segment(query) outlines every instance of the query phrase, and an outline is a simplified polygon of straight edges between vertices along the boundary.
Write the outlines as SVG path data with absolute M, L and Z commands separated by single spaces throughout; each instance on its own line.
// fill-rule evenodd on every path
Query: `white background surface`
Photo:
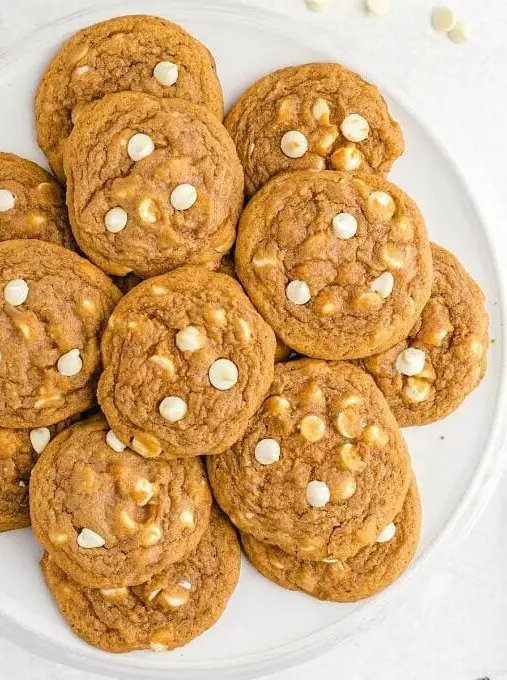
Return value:
M 458 46 L 432 31 L 428 19 L 435 0 L 393 0 L 390 15 L 380 18 L 366 17 L 360 0 L 335 0 L 335 8 L 324 14 L 309 13 L 302 0 L 251 0 L 247 3 L 297 15 L 315 24 L 315 41 L 321 24 L 333 28 L 340 51 L 387 83 L 405 91 L 408 100 L 444 142 L 472 184 L 486 216 L 497 233 L 499 246 L 507 254 L 503 200 L 507 197 L 507 133 L 505 121 L 507 106 L 506 72 L 507 68 L 507 4 L 502 0 L 448 0 L 460 17 L 470 21 L 474 37 L 468 45 Z M 493 500 L 473 530 L 454 553 L 444 559 L 419 594 L 380 625 L 325 656 L 276 676 L 276 680 L 326 679 L 340 676 L 352 680 L 472 680 L 486 674 L 495 679 L 496 673 L 507 670 L 507 479 L 504 475 Z M 51 20 L 101 0 L 0 0 L 0 50 Z M 91 680 L 98 677 L 52 664 L 0 639 L 0 678 L 7 680 Z

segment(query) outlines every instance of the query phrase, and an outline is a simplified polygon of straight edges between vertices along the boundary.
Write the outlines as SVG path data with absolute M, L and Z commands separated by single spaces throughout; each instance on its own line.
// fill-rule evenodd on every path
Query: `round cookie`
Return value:
M 46 552 L 41 561 L 41 567 L 47 584 L 62 614 L 77 635 L 90 644 L 109 652 L 125 652 L 137 649 L 151 649 L 155 651 L 164 651 L 185 645 L 211 627 L 220 618 L 237 583 L 240 569 L 240 548 L 235 532 L 225 517 L 212 508 L 210 523 L 196 549 L 181 561 L 172 565 L 143 585 L 130 587 L 95 589 L 83 587 L 66 575 Z
M 220 84 L 217 78 L 213 57 L 207 49 L 179 26 L 159 17 L 143 15 L 118 17 L 88 27 L 73 35 L 61 48 L 47 68 L 38 87 L 35 103 L 35 112 L 38 142 L 58 178 L 64 182 L 63 156 L 67 140 L 77 119 L 90 104 L 109 94 L 121 91 L 142 91 L 161 98 L 177 98 L 204 105 L 221 120 L 223 115 L 223 99 Z
M 423 219 L 415 203 L 398 187 L 373 174 L 360 177 L 330 171 L 318 173 L 304 171 L 280 175 L 272 180 L 255 195 L 242 214 L 235 252 L 236 272 L 253 303 L 285 344 L 303 355 L 327 359 L 350 359 L 364 357 L 387 349 L 407 336 L 429 298 L 432 278 L 431 252 Z
M 0 152 L 0 240 L 34 238 L 59 244 L 66 247 L 72 247 L 73 243 L 72 235 L 68 222 L 64 193 L 59 185 L 51 175 L 35 163 L 10 153 Z
M 34 467 L 30 483 L 30 512 L 35 536 L 59 567 L 82 585 L 94 588 L 120 587 L 142 583 L 181 559 L 196 547 L 209 522 L 211 496 L 202 462 L 198 458 L 169 461 L 149 461 L 124 448 L 102 418 L 94 418 L 77 424 L 60 434 L 47 446 Z
M 227 116 L 225 124 L 235 142 L 245 173 L 245 186 L 247 194 L 252 195 L 273 176 L 283 171 L 331 169 L 345 171 L 387 173 L 393 162 L 405 151 L 401 128 L 390 116 L 385 102 L 376 87 L 366 82 L 357 74 L 336 63 L 315 63 L 280 69 L 258 80 L 240 97 Z
M 0 426 L 18 428 L 45 426 L 56 423 L 91 407 L 95 402 L 95 383 L 100 364 L 99 340 L 106 322 L 121 295 L 107 276 L 86 260 L 56 244 L 31 239 L 0 242 Z
M 252 419 L 245 436 L 223 455 L 207 459 L 209 477 L 216 500 L 240 530 L 260 540 L 276 545 L 286 552 L 304 560 L 346 559 L 355 554 L 364 546 L 373 543 L 381 531 L 401 509 L 412 477 L 409 455 L 396 422 L 375 382 L 362 369 L 344 362 L 327 362 L 305 359 L 277 365 L 269 396 Z
M 72 229 L 77 242 L 91 260 L 109 274 L 124 275 L 130 272 L 146 277 L 163 273 L 183 264 L 201 264 L 215 269 L 234 241 L 236 224 L 243 205 L 243 174 L 233 143 L 222 124 L 205 108 L 177 99 L 161 99 L 140 93 L 125 92 L 108 96 L 97 103 L 89 113 L 77 122 L 66 144 L 65 163 L 67 179 L 67 201 Z
M 186 266 L 140 284 L 124 297 L 111 317 L 102 341 L 103 372 L 98 386 L 98 398 L 105 415 L 118 437 L 141 455 L 170 458 L 219 453 L 231 446 L 243 433 L 250 418 L 261 404 L 273 378 L 275 339 L 273 332 L 257 313 L 237 282 L 229 276 L 211 272 L 201 267 Z
M 353 602 L 373 596 L 394 582 L 407 568 L 416 551 L 420 534 L 421 514 L 420 499 L 415 481 L 410 487 L 401 512 L 384 529 L 375 543 L 360 550 L 357 554 L 342 562 L 338 560 L 319 562 L 298 559 L 285 553 L 277 547 L 258 541 L 244 533 L 241 538 L 244 550 L 251 563 L 265 576 L 284 588 L 303 591 L 319 599 L 340 602 Z
M 484 294 L 452 253 L 435 244 L 431 244 L 434 273 L 431 297 L 407 338 L 403 340 L 387 351 L 364 360 L 363 366 L 373 377 L 386 398 L 400 426 L 423 425 L 442 419 L 454 411 L 471 391 L 476 388 L 484 376 L 487 363 L 488 331 L 488 316 L 484 308 Z

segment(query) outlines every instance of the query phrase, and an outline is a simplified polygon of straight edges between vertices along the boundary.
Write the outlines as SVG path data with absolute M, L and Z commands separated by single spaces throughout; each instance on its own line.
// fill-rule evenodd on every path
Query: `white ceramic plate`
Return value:
M 436 425 L 405 431 L 422 493 L 424 516 L 422 539 L 418 558 L 404 578 L 377 598 L 355 605 L 322 603 L 302 594 L 288 592 L 267 581 L 244 561 L 240 583 L 221 621 L 208 632 L 183 649 L 168 653 L 137 652 L 125 655 L 109 655 L 86 645 L 73 635 L 51 601 L 38 570 L 39 551 L 29 529 L 0 535 L 0 631 L 26 648 L 70 665 L 118 677 L 175 678 L 181 680 L 255 677 L 288 666 L 330 648 L 386 614 L 403 594 L 407 598 L 428 571 L 440 548 L 449 547 L 465 533 L 489 496 L 500 471 L 499 447 L 503 440 L 504 380 L 501 285 L 488 230 L 463 178 L 443 149 L 399 95 L 384 91 L 388 97 L 392 112 L 402 124 L 408 151 L 396 165 L 391 177 L 415 198 L 425 214 L 431 238 L 454 252 L 485 289 L 491 319 L 491 334 L 495 341 L 490 350 L 488 377 L 456 413 Z M 204 42 L 214 53 L 228 105 L 256 78 L 280 66 L 315 61 L 341 60 L 354 69 L 353 55 L 338 55 L 331 35 L 320 34 L 316 43 L 313 28 L 276 15 L 231 6 L 230 0 L 203 2 L 199 0 L 124 0 L 120 3 L 104 2 L 100 8 L 84 11 L 39 31 L 0 58 L 0 147 L 45 163 L 35 141 L 32 108 L 34 90 L 41 72 L 62 41 L 80 28 L 100 20 L 127 13 L 153 13 L 175 20 Z

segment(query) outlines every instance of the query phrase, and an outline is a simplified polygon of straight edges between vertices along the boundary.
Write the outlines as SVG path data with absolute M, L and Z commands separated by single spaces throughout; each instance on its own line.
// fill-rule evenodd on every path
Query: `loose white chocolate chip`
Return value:
M 88 549 L 89 548 L 98 548 L 104 546 L 105 542 L 104 538 L 97 533 L 92 530 L 87 528 L 83 528 L 79 534 L 77 538 L 77 542 L 80 547 Z
M 179 397 L 173 396 L 169 396 L 162 400 L 159 406 L 160 415 L 169 423 L 174 423 L 180 421 L 187 414 L 187 405 L 186 401 Z
M 394 278 L 392 272 L 385 271 L 372 281 L 370 285 L 370 290 L 379 294 L 382 299 L 385 299 L 391 295 L 394 285 Z
M 321 124 L 325 125 L 329 125 L 330 115 L 330 109 L 328 104 L 323 98 L 319 97 L 315 101 L 312 108 L 312 115 L 315 120 Z
M 456 17 L 454 12 L 451 8 L 444 6 L 437 6 L 433 11 L 431 18 L 431 22 L 434 29 L 439 32 L 447 33 L 455 27 L 456 23 Z
M 311 298 L 310 290 L 308 285 L 305 281 L 297 280 L 292 280 L 286 287 L 286 295 L 289 301 L 297 305 L 303 305 L 307 303 Z
M 209 379 L 212 386 L 219 390 L 224 391 L 231 389 L 238 382 L 238 368 L 231 360 L 222 358 L 214 361 L 211 365 L 208 372 Z
M 126 227 L 128 219 L 128 215 L 124 209 L 120 207 L 114 207 L 107 212 L 104 219 L 105 227 L 108 232 L 113 233 L 117 233 L 121 231 Z
M 126 449 L 126 445 L 122 442 L 119 439 L 113 430 L 109 430 L 105 436 L 106 442 L 110 448 L 119 453 L 124 451 Z
M 0 212 L 6 212 L 14 208 L 16 199 L 15 195 L 11 191 L 4 189 L 0 189 Z
M 58 359 L 57 366 L 58 371 L 62 376 L 69 377 L 73 377 L 81 372 L 83 364 L 79 349 L 73 349 L 64 354 Z
M 182 211 L 189 209 L 194 205 L 197 199 L 197 190 L 192 184 L 184 183 L 175 187 L 171 193 L 170 198 L 170 203 L 175 210 Z
M 367 120 L 359 114 L 353 113 L 346 116 L 341 125 L 340 128 L 343 135 L 346 139 L 352 142 L 361 142 L 367 139 L 369 132 L 369 125 Z
M 460 21 L 447 33 L 452 42 L 459 44 L 463 44 L 469 42 L 471 35 L 469 24 L 464 21 Z
M 145 526 L 142 533 L 141 540 L 141 544 L 145 547 L 152 546 L 156 544 L 161 540 L 162 536 L 162 530 L 157 524 L 151 523 Z
M 313 480 L 307 484 L 306 491 L 306 499 L 309 505 L 315 508 L 322 508 L 330 501 L 330 491 L 328 485 L 321 481 Z
M 397 371 L 402 374 L 408 376 L 413 376 L 418 374 L 423 370 L 425 362 L 425 353 L 423 350 L 409 347 L 399 354 L 396 360 L 395 366 Z
M 175 368 L 173 360 L 168 357 L 160 355 L 154 355 L 150 357 L 150 361 L 151 361 L 172 375 L 174 374 Z
M 136 133 L 128 140 L 127 150 L 129 157 L 134 161 L 139 161 L 147 157 L 152 154 L 155 148 L 153 141 L 147 134 L 141 133 Z
M 144 478 L 140 478 L 135 482 L 133 497 L 137 504 L 141 507 L 145 505 L 150 501 L 154 494 L 154 486 L 148 479 Z
M 355 236 L 358 226 L 356 218 L 351 213 L 341 212 L 343 213 L 338 213 L 333 217 L 332 224 L 333 233 L 340 239 L 347 240 Z
M 319 417 L 315 415 L 308 415 L 303 417 L 300 423 L 300 428 L 301 434 L 307 441 L 314 442 L 320 441 L 325 434 L 326 426 L 325 422 Z
M 285 156 L 294 159 L 302 157 L 308 151 L 308 142 L 304 134 L 299 131 L 293 131 L 285 132 L 281 140 L 281 149 Z
M 429 398 L 431 390 L 431 384 L 425 380 L 415 377 L 409 377 L 403 389 L 403 394 L 408 401 L 412 403 L 421 403 Z
M 388 193 L 381 191 L 373 191 L 368 198 L 368 204 L 371 210 L 384 219 L 388 219 L 392 218 L 396 210 L 396 206 L 392 197 Z
M 390 0 L 366 0 L 366 7 L 369 12 L 378 16 L 382 16 L 387 14 L 390 9 Z
M 168 87 L 174 85 L 178 79 L 179 72 L 178 65 L 170 61 L 161 61 L 154 67 L 153 74 L 154 78 L 162 85 Z
M 270 465 L 276 462 L 280 459 L 280 444 L 275 439 L 262 439 L 256 445 L 254 454 L 257 461 L 262 465 Z
M 40 427 L 31 430 L 29 435 L 31 443 L 33 448 L 37 454 L 41 454 L 49 442 L 51 438 L 50 430 L 46 427 Z
M 384 543 L 390 541 L 395 535 L 396 531 L 396 527 L 394 523 L 390 523 L 383 529 L 377 538 L 376 543 Z
M 202 348 L 205 344 L 205 338 L 202 332 L 197 328 L 193 326 L 188 326 L 178 331 L 175 338 L 176 346 L 182 351 L 194 352 Z
M 28 297 L 29 289 L 27 282 L 22 279 L 15 279 L 8 282 L 5 286 L 3 291 L 5 302 L 13 306 L 18 306 L 24 303 Z
M 322 12 L 328 10 L 332 4 L 332 0 L 305 0 L 307 6 L 309 10 L 316 12 Z

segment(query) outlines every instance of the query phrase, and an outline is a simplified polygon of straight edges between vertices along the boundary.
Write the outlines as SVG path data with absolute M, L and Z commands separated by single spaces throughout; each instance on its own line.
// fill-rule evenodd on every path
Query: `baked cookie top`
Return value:
M 252 198 L 242 215 L 235 252 L 235 265 L 238 276 L 254 304 L 285 344 L 304 355 L 327 359 L 359 358 L 383 351 L 407 336 L 429 298 L 432 272 L 430 247 L 423 218 L 415 203 L 398 187 L 375 175 L 359 176 L 329 171 L 318 173 L 304 171 L 280 175 L 272 180 Z
M 434 272 L 431 296 L 422 313 L 407 337 L 386 352 L 370 357 L 363 362 L 366 369 L 373 376 L 388 402 L 400 426 L 423 425 L 439 420 L 454 411 L 471 391 L 480 383 L 486 371 L 488 339 L 488 316 L 484 308 L 484 295 L 479 287 L 453 254 L 436 244 L 431 244 Z
M 262 403 L 273 378 L 275 334 L 257 313 L 237 282 L 229 276 L 211 272 L 201 267 L 186 266 L 139 284 L 123 298 L 111 318 L 102 340 L 103 373 L 99 383 L 98 398 L 106 417 L 117 436 L 141 455 L 171 458 L 223 452 L 234 443 L 246 429 L 248 421 Z
M 48 586 L 61 612 L 76 634 L 90 644 L 109 652 L 124 652 L 140 649 L 163 651 L 185 645 L 214 624 L 221 615 L 238 581 L 240 566 L 240 548 L 235 532 L 225 517 L 212 508 L 210 523 L 196 549 L 181 561 L 172 565 L 143 585 L 130 587 L 94 589 L 83 587 L 62 571 L 48 553 L 42 557 L 41 567 Z
M 119 587 L 142 583 L 194 550 L 208 524 L 211 504 L 211 496 L 203 465 L 199 458 L 170 461 L 148 461 L 122 446 L 102 418 L 93 418 L 75 425 L 58 435 L 45 449 L 34 467 L 30 483 L 30 512 L 35 536 L 59 567 L 81 584 L 95 588 Z
M 251 421 L 244 437 L 223 455 L 207 458 L 209 478 L 216 500 L 241 531 L 278 546 L 287 553 L 307 560 L 346 559 L 374 541 L 383 529 L 401 509 L 411 478 L 410 459 L 398 426 L 383 397 L 371 378 L 359 368 L 344 362 L 328 362 L 305 359 L 277 365 L 269 395 Z
M 60 186 L 51 175 L 35 163 L 10 153 L 0 152 L 0 240 L 34 238 L 59 244 L 66 247 L 71 247 L 73 240 L 68 220 L 64 193 Z
M 4 241 L 0 246 L 0 427 L 24 428 L 50 425 L 89 408 L 95 403 L 95 382 L 100 364 L 99 343 L 103 328 L 121 294 L 106 275 L 85 259 L 58 245 L 33 239 Z
M 355 555 L 344 561 L 330 560 L 319 562 L 299 559 L 285 553 L 277 547 L 261 542 L 246 534 L 241 535 L 244 551 L 251 562 L 264 576 L 285 588 L 303 591 L 319 599 L 340 602 L 354 602 L 375 595 L 395 581 L 407 568 L 417 548 L 420 534 L 421 510 L 419 495 L 415 481 L 413 482 L 407 494 L 402 510 L 381 532 L 375 543 L 362 549 Z
M 67 200 L 71 225 L 78 244 L 91 260 L 109 274 L 124 275 L 131 271 L 145 277 L 163 273 L 182 264 L 202 264 L 214 269 L 234 241 L 236 223 L 243 204 L 243 174 L 233 143 L 222 124 L 205 108 L 178 99 L 161 99 L 140 93 L 123 92 L 105 97 L 77 122 L 66 145 L 65 164 L 67 179 Z
M 361 76 L 336 63 L 316 63 L 284 68 L 267 75 L 256 82 L 240 97 L 227 116 L 225 124 L 236 144 L 245 172 L 245 186 L 247 194 L 253 194 L 272 177 L 282 171 L 331 169 L 345 171 L 387 173 L 393 162 L 405 151 L 401 127 L 391 118 L 384 100 L 376 87 L 366 82 Z
M 61 48 L 45 71 L 36 93 L 35 112 L 38 142 L 58 178 L 64 182 L 63 155 L 68 137 L 76 121 L 88 106 L 108 94 L 123 91 L 141 91 L 162 98 L 178 98 L 205 106 L 221 120 L 223 115 L 223 98 L 220 84 L 217 77 L 213 57 L 207 49 L 179 26 L 162 18 L 145 15 L 114 18 L 88 27 L 74 34 Z

